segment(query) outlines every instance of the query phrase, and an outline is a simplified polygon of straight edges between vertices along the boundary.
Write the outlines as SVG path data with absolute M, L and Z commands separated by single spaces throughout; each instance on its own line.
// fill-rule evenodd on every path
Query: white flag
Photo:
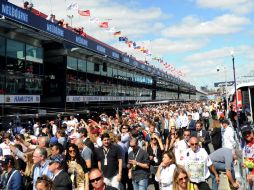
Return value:
M 70 3 L 67 7 L 66 9 L 69 10 L 78 10 L 79 8 L 77 3 Z
M 90 19 L 89 17 L 89 22 L 92 23 L 99 23 L 100 22 L 99 18 L 95 17 L 91 17 Z
M 112 27 L 108 29 L 105 31 L 109 33 L 114 33 L 116 31 L 115 28 L 116 27 Z

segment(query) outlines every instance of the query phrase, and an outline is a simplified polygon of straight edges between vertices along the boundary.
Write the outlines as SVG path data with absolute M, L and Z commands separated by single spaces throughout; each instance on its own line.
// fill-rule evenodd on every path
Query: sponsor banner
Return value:
M 17 104 L 26 103 L 40 103 L 40 95 L 4 95 L 4 103 L 8 104 L 11 103 Z
M 4 95 L 0 95 L 0 103 L 4 103 Z
M 234 85 L 234 81 L 229 81 L 225 82 L 220 82 L 214 83 L 214 87 L 219 87 L 232 86 Z
M 151 97 L 133 97 L 127 96 L 123 97 L 109 96 L 67 96 L 66 98 L 66 102 L 100 102 L 117 101 L 136 101 L 147 100 L 151 100 Z

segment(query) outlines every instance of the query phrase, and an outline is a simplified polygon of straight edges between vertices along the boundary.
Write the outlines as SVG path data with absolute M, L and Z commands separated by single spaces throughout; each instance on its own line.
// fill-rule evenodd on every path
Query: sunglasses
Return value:
M 93 183 L 96 181 L 97 182 L 102 179 L 102 176 L 98 177 L 94 179 L 91 179 L 90 182 Z
M 200 143 L 190 143 L 191 146 L 197 145 L 196 146 Z
M 185 177 L 179 178 L 178 181 L 181 181 L 189 179 L 188 178 L 186 175 Z
M 71 153 L 75 153 L 77 151 L 73 150 L 70 150 L 67 152 Z
M 151 138 L 151 140 L 156 140 L 156 138 Z
M 131 148 L 135 148 L 137 146 L 133 145 L 135 146 L 130 146 Z

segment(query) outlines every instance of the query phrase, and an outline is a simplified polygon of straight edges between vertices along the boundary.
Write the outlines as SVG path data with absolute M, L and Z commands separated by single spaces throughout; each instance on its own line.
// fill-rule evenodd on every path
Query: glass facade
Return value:
M 1 70 L 0 79 L 0 93 L 5 94 L 42 94 L 43 72 L 43 48 L 37 47 L 21 42 L 15 40 L 7 39 L 3 37 L 0 37 L 0 65 Z

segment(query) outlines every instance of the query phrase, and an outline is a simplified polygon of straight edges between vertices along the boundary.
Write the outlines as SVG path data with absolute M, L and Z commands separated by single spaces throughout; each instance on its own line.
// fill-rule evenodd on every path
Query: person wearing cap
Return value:
M 49 163 L 49 167 L 48 165 L 49 171 L 51 171 L 53 173 L 52 182 L 53 180 L 54 190 L 72 190 L 72 182 L 68 174 L 68 173 L 63 170 L 63 166 L 65 162 L 64 163 L 64 159 L 62 155 L 59 154 L 51 157 L 50 156 Z
M 7 182 L 4 189 L 9 190 L 22 190 L 24 186 L 23 180 L 23 176 L 22 178 L 20 171 L 15 169 L 15 161 L 14 157 L 10 155 L 6 155 L 5 157 L 4 155 L 4 160 L 1 161 L 2 166 L 4 170 L 8 172 L 8 175 Z
M 253 183 L 254 175 L 254 136 L 252 128 L 248 125 L 246 125 L 241 128 L 242 135 L 245 141 L 245 144 L 243 148 L 244 166 L 245 167 L 246 167 L 251 171 L 247 178 L 249 181 L 249 182 Z
M 98 129 L 96 128 L 92 130 L 91 133 L 91 139 L 93 143 L 94 141 L 94 147 L 98 148 L 102 146 L 102 141 L 99 135 L 100 133 Z
M 234 136 L 234 129 L 230 126 L 230 122 L 229 121 L 225 119 L 226 120 L 222 120 L 221 122 L 224 129 L 224 132 L 222 138 L 222 147 L 233 149 L 236 147 L 236 144 Z

